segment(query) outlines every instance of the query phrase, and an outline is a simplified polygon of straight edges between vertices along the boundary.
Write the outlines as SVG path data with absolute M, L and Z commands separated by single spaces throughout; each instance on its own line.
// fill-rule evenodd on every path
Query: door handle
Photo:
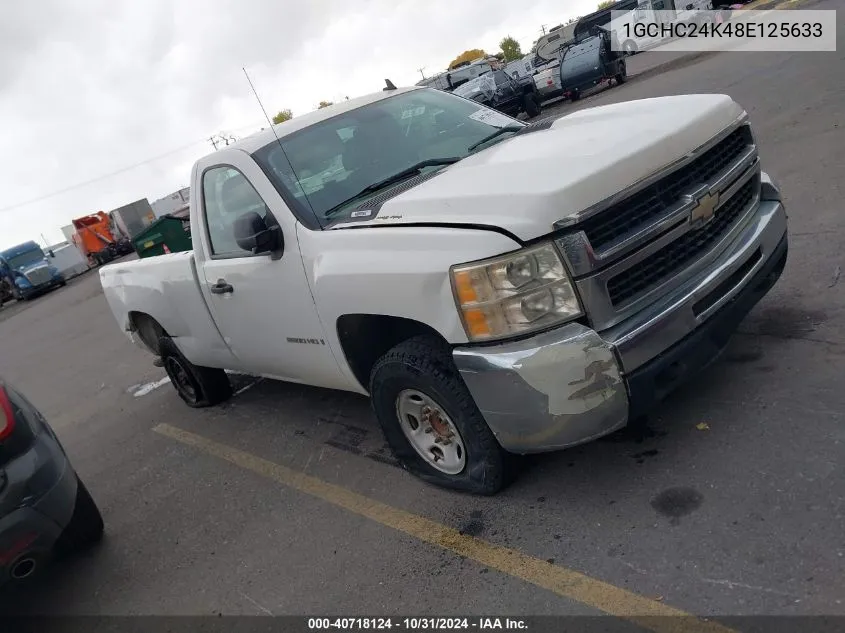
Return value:
M 210 290 L 212 294 L 220 294 L 233 293 L 234 289 L 232 285 L 228 283 L 223 278 L 218 279 L 217 283 L 211 286 Z

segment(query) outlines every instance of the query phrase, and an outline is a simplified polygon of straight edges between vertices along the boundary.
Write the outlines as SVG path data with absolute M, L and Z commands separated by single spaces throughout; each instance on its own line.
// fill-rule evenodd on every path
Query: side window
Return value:
M 249 255 L 251 252 L 241 249 L 237 244 L 234 234 L 234 224 L 238 217 L 248 212 L 257 212 L 262 218 L 267 216 L 267 208 L 263 200 L 243 174 L 234 168 L 226 165 L 209 169 L 203 174 L 203 191 L 204 209 L 212 255 Z

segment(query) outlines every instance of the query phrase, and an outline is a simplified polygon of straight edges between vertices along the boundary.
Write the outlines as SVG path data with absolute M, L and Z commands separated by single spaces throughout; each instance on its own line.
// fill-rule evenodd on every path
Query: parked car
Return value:
M 540 114 L 541 108 L 541 100 L 532 78 L 514 79 L 501 70 L 497 70 L 480 76 L 465 83 L 454 90 L 453 94 L 466 98 L 514 117 L 524 111 L 529 118 Z
M 33 577 L 56 552 L 64 553 L 87 547 L 100 540 L 104 530 L 102 517 L 92 497 L 74 470 L 59 440 L 41 413 L 14 387 L 0 379 L 0 584 L 12 581 L 22 581 Z
M 324 108 L 251 136 L 199 160 L 193 168 L 190 209 L 193 251 L 107 265 L 99 271 L 105 297 L 121 329 L 163 365 L 178 395 L 191 407 L 212 406 L 233 393 L 225 369 L 369 395 L 385 436 L 403 466 L 421 478 L 446 487 L 491 495 L 516 473 L 509 455 L 556 450 L 592 440 L 624 427 L 718 355 L 743 318 L 779 278 L 787 257 L 787 220 L 780 193 L 761 168 L 756 141 L 743 108 L 726 95 L 706 94 L 655 98 L 581 110 L 559 119 L 527 124 L 453 94 L 423 88 L 388 90 Z
M 594 34 L 576 42 L 563 49 L 559 68 L 561 88 L 564 94 L 574 101 L 580 98 L 582 92 L 605 82 L 615 81 L 618 85 L 627 81 L 627 68 L 624 54 L 617 46 L 615 51 L 611 43 L 612 34 L 597 27 Z

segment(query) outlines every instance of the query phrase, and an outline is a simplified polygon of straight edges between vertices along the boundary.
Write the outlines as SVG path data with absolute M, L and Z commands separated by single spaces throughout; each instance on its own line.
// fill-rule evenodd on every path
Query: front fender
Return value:
M 305 272 L 328 340 L 338 359 L 344 357 L 338 338 L 336 325 L 338 318 L 346 314 L 369 314 L 402 317 L 428 325 L 451 344 L 467 343 L 467 338 L 454 300 L 449 272 L 451 266 L 498 255 L 519 249 L 520 243 L 492 230 L 452 227 L 385 226 L 331 230 L 316 232 L 299 227 L 299 241 Z

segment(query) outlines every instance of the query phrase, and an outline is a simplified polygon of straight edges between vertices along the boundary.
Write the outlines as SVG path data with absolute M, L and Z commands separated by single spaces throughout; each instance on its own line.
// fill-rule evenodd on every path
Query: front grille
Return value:
M 49 281 L 51 277 L 48 267 L 43 267 L 38 269 L 33 270 L 26 273 L 26 276 L 32 285 L 36 286 L 41 285 Z
M 585 221 L 582 227 L 593 249 L 598 249 L 628 235 L 639 228 L 652 222 L 679 200 L 682 195 L 692 186 L 710 181 L 725 167 L 737 161 L 742 152 L 754 142 L 748 125 L 743 125 L 690 163 L 630 197 Z
M 616 306 L 662 283 L 682 270 L 709 250 L 731 227 L 753 200 L 759 183 L 758 178 L 752 178 L 744 185 L 716 211 L 714 219 L 698 230 L 691 230 L 661 249 L 608 280 L 607 289 L 611 303 Z

